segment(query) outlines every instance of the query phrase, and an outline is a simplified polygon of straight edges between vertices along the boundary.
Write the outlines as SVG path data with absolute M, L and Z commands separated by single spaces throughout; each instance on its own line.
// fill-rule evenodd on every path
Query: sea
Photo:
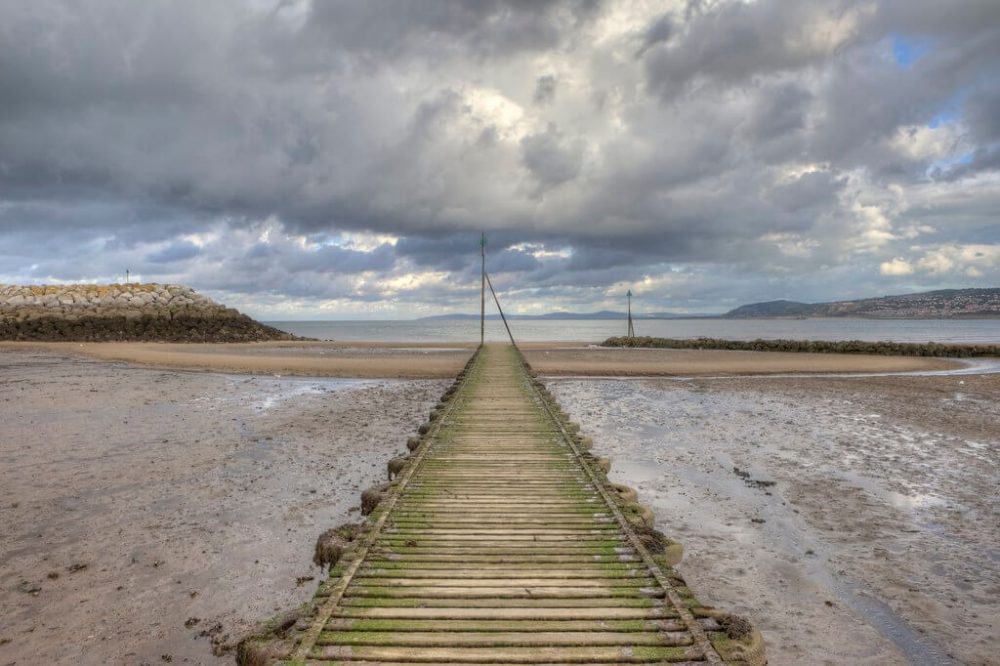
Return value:
M 888 320 L 836 318 L 826 319 L 746 319 L 697 318 L 679 319 L 634 320 L 636 336 L 680 338 L 710 337 L 733 340 L 784 339 L 841 341 L 845 340 L 959 343 L 1000 343 L 1000 319 L 922 319 Z M 479 320 L 434 319 L 393 321 L 273 321 L 264 323 L 294 334 L 324 340 L 347 341 L 426 342 L 469 342 L 479 340 Z M 509 322 L 512 336 L 517 342 L 570 341 L 597 343 L 613 336 L 626 334 L 626 322 L 608 319 L 564 319 L 524 320 L 516 319 Z M 509 338 L 501 320 L 486 320 L 486 337 L 487 341 L 504 341 Z

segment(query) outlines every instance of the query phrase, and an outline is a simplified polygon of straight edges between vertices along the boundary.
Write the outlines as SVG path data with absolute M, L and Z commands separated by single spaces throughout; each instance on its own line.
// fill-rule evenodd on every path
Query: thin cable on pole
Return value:
M 498 298 L 488 274 L 484 272 L 485 278 L 493 296 L 499 312 L 512 344 L 516 349 L 517 346 L 512 334 L 505 316 L 500 305 Z
M 484 345 L 485 319 L 485 281 L 486 277 L 485 264 L 485 253 L 486 239 L 484 231 L 481 237 L 481 253 L 482 263 L 481 286 L 481 338 L 480 345 Z

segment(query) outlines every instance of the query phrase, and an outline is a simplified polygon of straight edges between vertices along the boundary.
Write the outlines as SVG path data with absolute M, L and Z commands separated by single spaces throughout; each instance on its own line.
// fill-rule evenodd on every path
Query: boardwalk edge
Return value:
M 328 651 L 321 640 L 324 630 L 361 565 L 370 554 L 380 557 L 382 545 L 375 546 L 384 528 L 393 529 L 390 514 L 424 459 L 443 424 L 463 401 L 463 392 L 482 352 L 479 347 L 412 438 L 406 440 L 407 453 L 390 461 L 386 470 L 389 481 L 362 492 L 363 523 L 328 530 L 323 536 L 331 536 L 328 550 L 317 545 L 316 560 L 329 564 L 329 574 L 319 587 L 313 599 L 295 610 L 277 615 L 239 643 L 235 660 L 242 666 L 303 665 Z M 612 461 L 595 456 L 590 450 L 594 444 L 566 414 L 517 348 L 513 350 L 525 373 L 525 386 L 535 396 L 541 417 L 548 418 L 568 446 L 644 564 L 675 612 L 677 626 L 683 626 L 695 642 L 689 648 L 656 648 L 676 652 L 675 658 L 704 658 L 706 663 L 748 666 L 763 666 L 767 663 L 762 636 L 745 617 L 733 615 L 700 603 L 674 568 L 683 556 L 683 547 L 655 528 L 653 510 L 639 502 L 636 490 L 607 480 Z M 420 648 L 415 648 L 403 661 L 423 661 Z M 635 657 L 642 661 L 643 648 L 636 646 Z M 559 652 L 573 664 L 577 660 Z
M 673 567 L 683 558 L 683 546 L 672 540 L 654 527 L 655 517 L 652 509 L 638 502 L 638 493 L 632 488 L 607 480 L 612 463 L 609 459 L 596 457 L 590 451 L 594 441 L 582 433 L 579 424 L 570 419 L 518 349 L 518 354 L 535 390 L 571 446 L 578 451 L 578 457 L 597 485 L 602 486 L 609 500 L 620 512 L 624 529 L 635 542 L 647 565 L 665 587 L 668 594 L 678 594 L 694 620 L 710 619 L 717 621 L 712 631 L 704 632 L 704 636 L 725 663 L 735 666 L 766 666 L 767 662 L 762 634 L 752 624 L 748 618 L 728 613 L 701 603 Z M 693 621 L 690 626 L 695 633 L 701 633 L 701 624 Z

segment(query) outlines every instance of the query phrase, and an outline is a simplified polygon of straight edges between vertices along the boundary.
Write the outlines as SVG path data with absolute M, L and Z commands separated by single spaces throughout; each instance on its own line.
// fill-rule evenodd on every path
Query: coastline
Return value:
M 151 367 L 250 374 L 290 375 L 316 377 L 440 379 L 454 377 L 475 349 L 475 343 L 341 342 L 294 342 L 250 343 L 160 343 L 130 342 L 84 343 L 0 342 L 0 350 L 35 351 L 138 364 Z M 964 367 L 962 363 L 951 359 L 850 354 L 824 354 L 741 351 L 601 348 L 581 342 L 527 342 L 519 345 L 538 373 L 553 376 L 685 376 L 938 371 Z

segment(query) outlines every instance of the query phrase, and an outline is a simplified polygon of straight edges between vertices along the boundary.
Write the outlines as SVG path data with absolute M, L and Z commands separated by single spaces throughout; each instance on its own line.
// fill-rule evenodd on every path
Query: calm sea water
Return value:
M 922 320 L 808 319 L 797 320 L 771 319 L 745 320 L 707 319 L 683 319 L 679 320 L 639 320 L 635 323 L 636 335 L 677 338 L 710 337 L 737 340 L 770 339 L 850 340 L 914 342 L 971 343 L 1000 343 L 1000 319 Z M 336 321 L 266 322 L 290 333 L 313 338 L 347 341 L 449 342 L 479 341 L 479 322 L 470 320 L 432 320 L 428 321 Z M 509 323 L 516 341 L 581 341 L 595 343 L 616 335 L 623 335 L 627 329 L 624 321 L 604 320 L 514 320 Z M 489 341 L 506 341 L 506 333 L 500 321 L 486 321 L 486 334 Z

